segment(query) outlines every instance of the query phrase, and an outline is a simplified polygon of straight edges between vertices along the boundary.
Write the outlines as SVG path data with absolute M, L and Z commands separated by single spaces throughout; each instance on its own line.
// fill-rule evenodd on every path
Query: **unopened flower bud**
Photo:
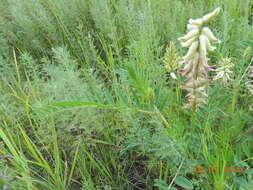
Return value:
M 199 25 L 189 24 L 187 24 L 187 28 L 188 30 L 199 29 L 201 27 Z
M 210 51 L 214 51 L 216 48 L 217 47 L 211 46 L 210 40 L 207 38 L 206 37 L 206 42 L 207 50 Z
M 197 25 L 201 26 L 203 24 L 203 20 L 201 19 L 190 19 L 189 22 L 190 24 Z
M 190 47 L 191 46 L 193 42 L 197 40 L 197 36 L 191 38 L 185 42 L 181 42 L 182 47 Z
M 202 19 L 204 23 L 208 21 L 212 18 L 216 16 L 220 13 L 221 9 L 222 8 L 216 8 L 213 12 L 206 15 L 202 18 Z
M 210 41 L 217 43 L 218 43 L 221 41 L 219 40 L 214 36 L 212 32 L 208 27 L 204 27 L 202 30 L 204 34 L 208 37 Z
M 206 56 L 207 52 L 207 51 L 206 36 L 202 34 L 202 36 L 201 34 L 199 38 L 200 44 L 200 50 L 202 55 Z
M 197 29 L 193 29 L 193 30 L 189 32 L 189 33 L 182 37 L 178 38 L 178 40 L 186 41 L 195 36 L 199 33 L 199 30 Z
M 190 60 L 196 51 L 198 47 L 199 42 L 197 41 L 193 43 L 192 44 L 187 53 L 186 56 L 183 57 L 184 61 L 186 62 Z

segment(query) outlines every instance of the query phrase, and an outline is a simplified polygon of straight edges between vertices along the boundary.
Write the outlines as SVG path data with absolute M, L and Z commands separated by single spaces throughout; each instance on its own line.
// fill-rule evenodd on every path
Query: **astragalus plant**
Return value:
M 182 75 L 186 77 L 186 83 L 181 87 L 188 91 L 187 97 L 189 102 L 185 107 L 189 108 L 191 107 L 195 108 L 199 108 L 206 104 L 208 96 L 206 92 L 206 88 L 210 80 L 209 78 L 208 72 L 212 70 L 211 66 L 208 65 L 208 61 L 207 52 L 212 51 L 216 49 L 216 47 L 211 46 L 211 42 L 218 43 L 220 42 L 213 34 L 209 28 L 204 26 L 207 22 L 213 18 L 218 15 L 221 9 L 217 8 L 211 13 L 206 15 L 201 18 L 197 19 L 190 19 L 187 28 L 190 31 L 184 36 L 177 39 L 181 41 L 182 48 L 183 47 L 189 48 L 188 52 L 183 58 L 184 67 L 181 72 Z

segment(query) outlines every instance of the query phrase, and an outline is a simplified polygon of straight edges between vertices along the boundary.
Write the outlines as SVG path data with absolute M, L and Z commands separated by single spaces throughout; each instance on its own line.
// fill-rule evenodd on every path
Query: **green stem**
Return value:
M 195 132 L 195 117 L 196 109 L 196 105 L 195 103 L 192 109 L 192 112 L 193 114 L 191 118 L 191 124 L 192 132 Z

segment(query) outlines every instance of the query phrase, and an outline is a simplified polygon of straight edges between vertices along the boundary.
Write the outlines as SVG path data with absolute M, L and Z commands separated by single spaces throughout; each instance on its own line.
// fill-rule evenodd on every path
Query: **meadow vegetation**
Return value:
M 162 190 L 249 190 L 253 189 L 253 110 L 253 73 L 253 0 L 0 0 L 0 190 Z M 187 92 L 181 88 L 186 78 L 177 72 L 180 66 L 177 62 L 187 51 L 177 39 L 187 33 L 186 26 L 190 18 L 200 18 L 218 7 L 222 8 L 219 15 L 206 24 L 221 42 L 215 45 L 217 49 L 208 53 L 209 65 L 218 68 L 210 72 L 210 76 L 217 79 L 210 82 L 206 90 L 208 96 L 207 103 L 199 109 L 185 108 Z M 222 72 L 221 67 L 230 69 L 229 79 L 222 81 L 216 71 Z M 171 61 L 177 68 L 174 72 L 166 63 Z M 166 52 L 175 54 L 166 57 Z

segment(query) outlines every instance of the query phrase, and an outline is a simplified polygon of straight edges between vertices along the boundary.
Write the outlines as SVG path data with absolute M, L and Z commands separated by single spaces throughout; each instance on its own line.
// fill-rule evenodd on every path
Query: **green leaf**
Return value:
M 177 188 L 173 187 L 172 187 L 167 190 L 179 190 Z
M 249 148 L 247 144 L 243 144 L 242 147 L 243 152 L 245 153 L 247 157 L 250 157 L 251 154 Z
M 168 186 L 169 187 L 165 181 L 159 179 L 155 179 L 155 184 L 153 185 L 160 188 L 158 189 L 164 190 L 168 190 Z
M 187 189 L 191 189 L 190 190 L 194 188 L 191 182 L 191 180 L 190 182 L 187 178 L 180 176 L 176 177 L 176 178 L 174 182 L 179 186 Z

